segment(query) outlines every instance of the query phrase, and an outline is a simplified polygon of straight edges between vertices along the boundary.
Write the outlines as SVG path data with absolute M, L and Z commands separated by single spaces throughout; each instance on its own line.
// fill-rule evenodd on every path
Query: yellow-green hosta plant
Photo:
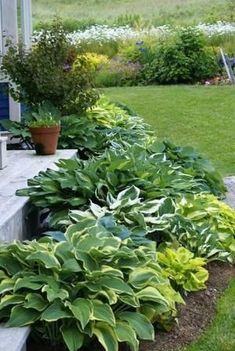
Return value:
M 169 318 L 176 315 L 176 302 L 183 302 L 181 296 L 174 290 L 157 262 L 155 247 L 141 247 L 134 249 L 128 247 L 128 241 L 122 241 L 96 224 L 91 228 L 88 235 L 86 228 L 88 222 L 84 220 L 69 227 L 63 239 L 59 242 L 54 241 L 51 237 L 45 237 L 37 241 L 17 242 L 0 245 L 0 314 L 1 322 L 6 322 L 9 327 L 17 327 L 30 325 L 46 337 L 49 342 L 62 342 L 69 351 L 76 351 L 93 340 L 98 340 L 106 351 L 118 351 L 118 342 L 126 342 L 132 350 L 138 351 L 139 339 L 154 340 L 154 330 L 150 320 L 165 320 L 166 316 Z M 149 316 L 149 309 L 153 312 Z
M 183 247 L 179 247 L 177 250 L 169 248 L 164 249 L 163 252 L 158 252 L 157 255 L 158 261 L 164 271 L 166 276 L 178 286 L 189 292 L 192 291 L 196 291 L 207 288 L 205 284 L 208 279 L 209 275 L 207 270 L 202 266 L 206 265 L 206 260 L 200 257 L 194 258 L 194 255 L 190 251 Z

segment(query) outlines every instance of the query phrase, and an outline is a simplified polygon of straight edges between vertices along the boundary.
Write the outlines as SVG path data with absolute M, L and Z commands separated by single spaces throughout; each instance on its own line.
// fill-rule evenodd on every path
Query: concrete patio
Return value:
M 7 151 L 7 167 L 0 171 L 0 241 L 11 241 L 15 239 L 23 240 L 29 231 L 27 223 L 27 217 L 28 199 L 25 197 L 19 197 L 15 195 L 16 190 L 27 186 L 27 179 L 35 176 L 41 171 L 51 168 L 55 169 L 56 167 L 54 163 L 62 158 L 66 159 L 74 157 L 76 154 L 76 150 L 58 150 L 56 155 L 46 156 L 36 156 L 35 151 L 27 150 L 20 151 Z

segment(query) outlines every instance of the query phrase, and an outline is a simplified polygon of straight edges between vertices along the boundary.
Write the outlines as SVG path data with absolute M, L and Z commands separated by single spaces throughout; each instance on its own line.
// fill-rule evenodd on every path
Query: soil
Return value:
M 203 291 L 191 293 L 185 298 L 186 305 L 179 306 L 178 322 L 170 332 L 156 331 L 156 341 L 152 342 L 142 342 L 140 345 L 140 351 L 160 351 L 164 350 L 171 351 L 175 351 L 189 344 L 198 338 L 214 317 L 216 305 L 216 300 L 228 286 L 229 282 L 235 275 L 235 266 L 231 266 L 223 263 L 215 262 L 208 264 L 209 276 L 209 280 L 207 283 L 207 289 Z
M 224 263 L 212 262 L 207 267 L 209 271 L 209 280 L 207 284 L 207 289 L 203 291 L 191 293 L 186 296 L 185 299 L 186 304 L 178 307 L 178 322 L 170 332 L 156 331 L 156 341 L 152 342 L 140 342 L 140 351 L 160 351 L 164 350 L 171 351 L 175 351 L 189 344 L 200 336 L 200 335 L 212 320 L 215 314 L 216 300 L 228 286 L 229 282 L 235 275 L 235 267 Z M 57 347 L 53 349 L 47 343 L 39 343 L 29 339 L 27 351 L 65 351 L 64 348 Z M 95 345 L 86 349 L 80 351 L 89 351 L 93 349 L 97 351 L 101 351 L 100 345 Z M 119 351 L 127 351 L 127 347 L 122 347 Z

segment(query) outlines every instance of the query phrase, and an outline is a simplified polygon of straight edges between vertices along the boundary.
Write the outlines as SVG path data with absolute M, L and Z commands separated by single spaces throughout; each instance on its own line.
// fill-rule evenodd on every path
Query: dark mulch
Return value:
M 186 305 L 181 305 L 179 308 L 178 324 L 169 332 L 156 331 L 156 340 L 153 342 L 142 342 L 140 346 L 140 351 L 160 351 L 165 350 L 170 351 L 174 351 L 187 345 L 196 339 L 201 334 L 211 321 L 215 313 L 216 299 L 221 295 L 228 285 L 230 280 L 235 276 L 235 266 L 231 266 L 227 264 L 213 262 L 208 265 L 209 275 L 209 280 L 207 284 L 207 290 L 189 294 L 185 299 Z
M 231 266 L 223 263 L 213 262 L 208 265 L 209 275 L 209 280 L 207 284 L 207 289 L 203 291 L 189 294 L 185 299 L 186 305 L 179 306 L 179 311 L 178 322 L 170 332 L 156 331 L 156 341 L 152 342 L 141 342 L 140 347 L 140 351 L 161 351 L 165 350 L 170 351 L 175 351 L 178 349 L 187 345 L 196 339 L 210 323 L 214 315 L 215 311 L 216 299 L 221 295 L 228 285 L 230 280 L 235 276 L 235 266 Z M 29 339 L 27 351 L 64 351 L 64 348 L 57 347 L 53 349 L 46 343 L 42 344 Z M 95 349 L 96 351 L 100 350 L 100 345 L 95 345 L 83 351 L 89 351 Z M 122 347 L 120 351 L 127 351 L 127 347 Z

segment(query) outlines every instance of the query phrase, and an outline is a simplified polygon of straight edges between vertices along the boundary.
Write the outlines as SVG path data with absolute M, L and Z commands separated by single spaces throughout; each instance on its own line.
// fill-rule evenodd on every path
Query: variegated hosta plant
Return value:
M 134 249 L 128 248 L 127 242 L 115 237 L 99 226 L 94 225 L 88 234 L 86 228 L 86 220 L 77 224 L 71 225 L 66 232 L 64 240 L 55 243 L 51 237 L 45 237 L 38 241 L 16 242 L 9 244 L 0 244 L 0 315 L 3 322 L 7 322 L 8 326 L 19 326 L 32 325 L 39 331 L 48 337 L 63 342 L 70 351 L 75 351 L 96 338 L 102 345 L 106 351 L 118 351 L 118 342 L 126 342 L 133 351 L 138 350 L 139 339 L 154 340 L 154 331 L 151 321 L 165 321 L 176 314 L 176 302 L 183 302 L 182 298 L 171 286 L 167 278 L 163 277 L 163 272 L 157 261 L 154 247 L 141 247 Z

